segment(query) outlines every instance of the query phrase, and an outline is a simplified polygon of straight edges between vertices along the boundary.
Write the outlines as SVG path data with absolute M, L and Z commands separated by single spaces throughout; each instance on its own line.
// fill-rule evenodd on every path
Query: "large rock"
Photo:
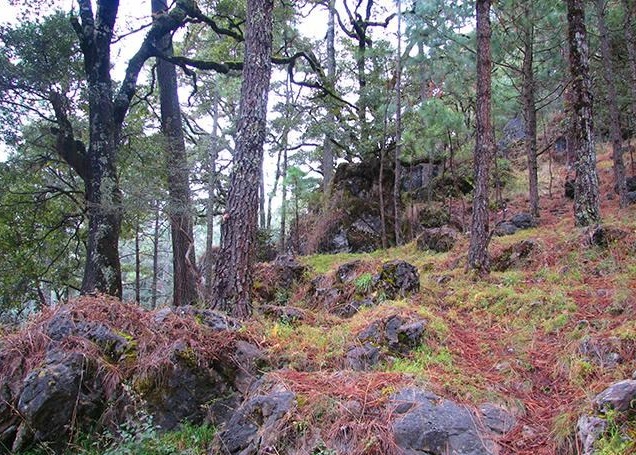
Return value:
M 495 271 L 505 271 L 512 268 L 521 268 L 526 265 L 539 250 L 539 243 L 533 239 L 527 239 L 510 246 L 505 249 L 499 254 L 492 259 L 492 269 Z
M 283 429 L 287 423 L 286 419 L 295 407 L 295 394 L 285 390 L 275 390 L 269 393 L 255 396 L 246 400 L 234 413 L 225 427 L 217 436 L 213 453 L 228 455 L 251 455 L 273 453 L 280 453 L 277 449 L 278 443 L 284 433 Z
M 594 398 L 593 403 L 593 409 L 591 414 L 585 414 L 580 417 L 577 424 L 577 435 L 583 449 L 582 455 L 593 455 L 597 454 L 596 443 L 603 438 L 608 430 L 609 424 L 607 417 L 609 410 L 618 414 L 611 417 L 616 421 L 633 414 L 636 409 L 636 380 L 624 380 L 612 384 Z M 628 434 L 623 434 L 624 438 L 630 438 Z
M 402 260 L 395 260 L 383 264 L 377 280 L 376 288 L 380 291 L 384 293 L 385 297 L 390 300 L 398 298 L 405 298 L 419 291 L 420 287 L 420 280 L 419 273 L 416 267 Z
M 504 220 L 496 224 L 494 231 L 494 234 L 498 236 L 514 235 L 517 231 L 536 227 L 538 224 L 537 220 L 531 215 L 527 213 L 519 213 L 514 215 L 508 220 Z
M 617 243 L 628 236 L 628 232 L 616 227 L 604 225 L 596 225 L 585 230 L 584 237 L 585 242 L 589 245 L 604 248 L 608 247 L 613 244 Z
M 605 412 L 610 409 L 620 412 L 626 412 L 636 409 L 636 380 L 623 380 L 611 385 L 595 397 L 594 401 L 594 405 L 597 410 L 601 412 Z
M 185 420 L 200 424 L 206 417 L 222 424 L 229 409 L 238 405 L 263 368 L 267 360 L 257 347 L 241 339 L 237 331 L 238 323 L 214 312 L 187 307 L 175 311 L 164 309 L 150 314 L 138 306 L 125 304 L 102 296 L 84 297 L 77 301 L 45 312 L 40 318 L 3 340 L 0 355 L 0 447 L 22 450 L 37 442 L 45 443 L 61 453 L 73 434 L 99 425 L 114 429 L 139 412 L 151 414 L 154 423 L 165 429 L 172 429 Z
M 453 228 L 447 227 L 424 229 L 417 239 L 417 246 L 418 250 L 423 251 L 430 250 L 439 253 L 447 252 L 452 249 L 459 238 L 459 232 Z
M 395 315 L 387 318 L 374 321 L 359 333 L 357 337 L 360 342 L 365 343 L 371 343 L 376 346 L 381 346 L 386 348 L 393 353 L 405 354 L 416 348 L 421 344 L 425 331 L 427 321 L 422 319 L 409 320 L 399 315 Z
M 279 301 L 282 296 L 286 297 L 288 292 L 296 285 L 303 282 L 308 269 L 305 265 L 300 263 L 293 255 L 279 255 L 274 261 L 266 263 L 258 263 L 255 268 L 254 279 L 255 283 L 254 288 L 256 296 L 259 300 L 269 303 L 285 303 Z
M 32 442 L 52 442 L 54 447 L 61 447 L 64 441 L 60 436 L 66 435 L 69 430 L 82 427 L 87 419 L 96 418 L 105 406 L 102 387 L 95 387 L 95 366 L 92 360 L 80 352 L 70 352 L 54 349 L 47 354 L 44 364 L 27 375 L 24 381 L 17 408 L 23 420 L 18 428 L 16 438 L 13 444 L 13 450 L 17 451 L 28 446 Z
M 491 434 L 478 424 L 480 420 L 471 409 L 446 399 L 442 398 L 431 392 L 414 389 L 405 389 L 391 397 L 391 403 L 394 419 L 392 426 L 396 444 L 404 455 L 428 454 L 433 455 L 492 455 L 499 452 Z

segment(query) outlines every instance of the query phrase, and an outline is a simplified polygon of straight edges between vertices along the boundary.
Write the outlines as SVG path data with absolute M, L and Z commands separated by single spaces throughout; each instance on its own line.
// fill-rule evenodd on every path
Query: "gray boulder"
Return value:
M 459 238 L 459 232 L 453 228 L 447 227 L 424 229 L 416 241 L 418 250 L 423 251 L 429 250 L 440 253 L 447 252 L 452 249 Z
M 236 410 L 223 430 L 217 436 L 213 453 L 228 455 L 251 455 L 271 453 L 279 453 L 276 448 L 280 439 L 284 434 L 283 430 L 286 423 L 285 417 L 291 414 L 295 406 L 295 393 L 283 390 L 275 390 L 267 394 L 258 395 L 248 399 Z
M 390 300 L 398 298 L 405 298 L 419 291 L 420 287 L 420 280 L 419 273 L 416 267 L 402 260 L 395 260 L 383 264 L 377 280 L 376 288 L 384 293 L 385 297 Z
M 623 380 L 611 385 L 595 397 L 594 401 L 594 405 L 597 410 L 603 413 L 610 409 L 620 412 L 630 411 L 636 408 L 636 380 Z
M 67 352 L 55 349 L 48 352 L 43 365 L 29 373 L 24 381 L 17 408 L 23 419 L 18 429 L 13 445 L 13 450 L 18 451 L 34 442 L 51 442 L 53 447 L 59 447 L 64 441 L 63 436 L 69 432 L 69 424 L 78 429 L 83 422 L 75 421 L 76 417 L 83 420 L 97 417 L 103 409 L 104 401 L 102 390 L 94 385 L 94 366 L 88 357 L 79 352 Z
M 406 354 L 420 345 L 425 332 L 427 321 L 422 319 L 413 321 L 409 321 L 398 315 L 394 315 L 385 319 L 377 320 L 373 322 L 358 334 L 357 339 L 364 343 L 368 342 L 378 346 L 383 346 L 393 353 L 402 354 Z
M 380 357 L 380 349 L 367 342 L 359 346 L 353 347 L 346 353 L 346 366 L 356 371 L 367 371 L 379 363 Z
M 489 432 L 478 424 L 479 420 L 470 408 L 442 398 L 431 392 L 414 389 L 405 389 L 392 396 L 390 404 L 393 408 L 394 419 L 392 428 L 396 444 L 404 455 L 428 454 L 433 455 L 492 455 L 498 453 L 498 448 Z

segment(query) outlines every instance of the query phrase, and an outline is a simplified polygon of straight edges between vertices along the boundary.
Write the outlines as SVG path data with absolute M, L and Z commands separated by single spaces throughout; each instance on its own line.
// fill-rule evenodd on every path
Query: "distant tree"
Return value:
M 600 206 L 599 185 L 596 167 L 596 155 L 594 147 L 591 81 L 589 67 L 589 51 L 585 21 L 585 0 L 566 0 L 567 10 L 569 54 L 569 61 L 572 86 L 571 127 L 570 136 L 575 152 L 575 174 L 574 217 L 577 226 L 587 226 L 601 221 Z
M 251 311 L 252 265 L 254 259 L 256 235 L 258 223 L 258 201 L 266 123 L 267 103 L 271 70 L 272 38 L 272 18 L 273 0 L 247 0 L 247 21 L 245 33 L 245 53 L 239 119 L 237 131 L 236 150 L 233 158 L 234 166 L 232 171 L 226 211 L 222 225 L 222 243 L 215 266 L 212 303 L 214 307 L 232 314 L 237 317 L 247 317 Z
M 193 304 L 198 299 L 197 290 L 198 276 L 197 276 L 193 229 L 193 217 L 191 207 L 189 172 L 183 131 L 181 109 L 179 103 L 177 74 L 175 65 L 160 57 L 157 61 L 157 82 L 159 89 L 161 117 L 161 128 L 164 140 L 165 161 L 167 173 L 169 199 L 167 208 L 171 226 L 171 231 L 173 258 L 173 304 L 177 306 Z M 165 0 L 152 0 L 151 7 L 155 23 L 163 15 L 168 13 L 168 7 Z M 169 57 L 173 56 L 172 37 L 167 33 L 158 41 L 157 46 L 161 53 Z
M 603 67 L 603 73 L 606 86 L 606 99 L 609 111 L 609 125 L 613 154 L 613 165 L 615 185 L 616 190 L 619 196 L 619 204 L 622 209 L 627 205 L 627 197 L 625 167 L 623 159 L 623 143 L 622 138 L 617 90 L 616 85 L 615 66 L 613 62 L 611 50 L 610 34 L 606 20 L 606 9 L 608 6 L 607 0 L 595 0 L 598 25 L 598 29 L 600 36 L 600 44 Z
M 487 250 L 489 241 L 489 213 L 488 209 L 490 169 L 494 154 L 494 143 L 491 124 L 491 72 L 492 68 L 491 45 L 490 0 L 476 0 L 477 59 L 476 140 L 474 155 L 474 193 L 470 240 L 468 255 L 468 267 L 479 274 L 489 273 L 489 259 Z

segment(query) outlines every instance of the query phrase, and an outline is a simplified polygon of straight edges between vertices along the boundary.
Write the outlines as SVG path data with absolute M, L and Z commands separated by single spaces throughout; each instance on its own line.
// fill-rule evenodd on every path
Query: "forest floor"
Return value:
M 320 255 L 302 258 L 314 275 L 334 273 L 339 265 L 354 260 L 365 261 L 370 271 L 386 260 L 401 259 L 419 267 L 421 291 L 408 299 L 384 302 L 344 320 L 307 303 L 307 295 L 301 290 L 290 295 L 281 292 L 280 300 L 289 305 L 304 308 L 309 316 L 304 321 L 292 323 L 258 316 L 249 327 L 282 369 L 277 375 L 292 389 L 314 400 L 321 397 L 368 401 L 371 390 L 387 392 L 407 383 L 421 384 L 440 395 L 474 407 L 485 402 L 501 404 L 517 417 L 517 426 L 500 441 L 504 453 L 543 455 L 580 452 L 575 434 L 578 416 L 590 412 L 593 397 L 615 381 L 631 378 L 636 369 L 636 205 L 619 211 L 617 197 L 611 198 L 612 172 L 609 152 L 599 156 L 603 225 L 622 234 L 605 247 L 590 246 L 587 230 L 574 227 L 572 201 L 562 194 L 567 171 L 561 165 L 553 169 L 551 197 L 544 188 L 538 227 L 504 237 L 492 237 L 489 254 L 496 256 L 507 247 L 531 238 L 541 247 L 523 267 L 492 273 L 482 280 L 464 272 L 468 239 L 464 238 L 447 254 L 430 254 L 417 251 L 414 244 L 369 254 Z M 424 344 L 403 358 L 389 358 L 369 372 L 354 372 L 343 367 L 347 349 L 356 343 L 356 335 L 372 321 L 397 314 L 418 314 L 428 321 Z M 509 195 L 508 214 L 528 211 L 525 195 Z M 306 411 L 309 425 L 315 411 Z M 607 360 L 610 353 L 617 362 Z

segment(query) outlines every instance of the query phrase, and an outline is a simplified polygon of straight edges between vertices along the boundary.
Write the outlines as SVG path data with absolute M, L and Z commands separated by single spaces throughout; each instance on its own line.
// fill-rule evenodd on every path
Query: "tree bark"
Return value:
M 219 126 L 219 97 L 218 88 L 215 86 L 212 110 L 213 120 L 210 145 L 208 153 L 208 180 L 207 185 L 208 195 L 206 219 L 207 228 L 206 233 L 206 259 L 204 263 L 205 269 L 205 299 L 207 305 L 212 305 L 212 289 L 214 266 L 212 253 L 214 245 L 214 226 L 215 198 L 215 193 L 217 182 L 217 176 L 216 163 L 218 158 L 219 148 L 219 140 L 218 136 Z
M 525 124 L 525 145 L 528 169 L 529 195 L 529 204 L 531 214 L 535 217 L 539 217 L 538 163 L 537 160 L 537 116 L 535 98 L 534 55 L 534 28 L 533 17 L 531 17 L 531 5 L 525 5 L 524 44 L 524 57 L 522 65 L 522 75 L 523 81 L 522 94 Z
M 84 59 L 84 69 L 87 79 L 88 93 L 89 123 L 88 172 L 85 181 L 88 223 L 87 257 L 81 289 L 82 294 L 101 292 L 121 298 L 122 294 L 121 270 L 118 246 L 122 217 L 121 196 L 116 168 L 116 161 L 119 136 L 119 126 L 115 121 L 115 111 L 111 75 L 110 49 L 119 1 L 101 3 L 94 18 L 91 3 L 85 0 L 79 2 L 82 25 L 77 31 Z
M 567 4 L 568 35 L 569 47 L 569 62 L 572 81 L 572 116 L 570 136 L 575 150 L 575 186 L 574 211 L 575 225 L 580 226 L 587 226 L 601 221 L 600 208 L 599 185 L 596 167 L 596 156 L 594 148 L 592 106 L 591 80 L 589 72 L 589 53 L 584 15 L 585 11 L 584 0 L 566 0 Z
M 619 205 L 622 209 L 628 205 L 627 195 L 625 169 L 623 158 L 623 146 L 620 121 L 615 75 L 610 46 L 610 38 L 608 29 L 605 18 L 606 15 L 605 10 L 607 5 L 605 0 L 595 0 L 597 15 L 603 65 L 604 77 L 607 87 L 607 100 L 610 117 L 610 135 L 612 144 L 613 156 L 613 166 L 615 185 L 615 189 L 619 196 Z
M 178 95 L 178 85 L 175 65 L 159 58 L 157 64 L 157 81 L 159 89 L 161 114 L 161 127 L 164 140 L 164 149 L 168 183 L 168 192 L 169 196 L 167 209 L 170 220 L 173 258 L 173 305 L 178 306 L 194 304 L 197 299 L 196 255 L 195 255 L 188 166 L 182 124 L 181 112 Z M 173 56 L 172 37 L 167 34 L 160 39 L 157 46 L 164 55 Z M 151 4 L 154 20 L 167 11 L 166 0 L 152 0 Z
M 280 231 L 280 240 L 279 249 L 281 253 L 285 252 L 287 247 L 286 240 L 286 221 L 288 201 L 287 200 L 287 180 L 288 162 L 288 158 L 287 149 L 283 149 L 283 154 L 282 182 L 281 208 Z
M 271 70 L 272 38 L 272 20 L 273 0 L 247 0 L 247 19 L 245 43 L 245 59 L 241 92 L 240 113 L 237 131 L 237 138 L 226 211 L 222 225 L 223 241 L 215 268 L 215 280 L 213 286 L 213 306 L 241 318 L 247 317 L 251 312 L 252 276 L 252 264 L 254 259 L 256 234 L 258 222 L 258 192 L 263 156 L 263 146 L 265 138 L 267 103 Z
M 396 68 L 395 76 L 396 80 L 395 88 L 396 104 L 396 138 L 394 166 L 393 208 L 394 216 L 394 227 L 395 245 L 400 246 L 403 241 L 402 237 L 401 208 L 401 180 L 402 168 L 401 164 L 402 132 L 402 127 L 401 123 L 402 117 L 402 111 L 401 99 L 402 95 L 401 84 L 402 61 L 401 60 L 401 24 L 402 20 L 401 7 L 401 1 L 397 0 L 398 16 L 397 45 Z
M 158 201 L 155 201 L 155 214 L 153 236 L 153 261 L 151 291 L 151 309 L 155 309 L 157 304 L 158 294 L 158 285 L 159 263 L 159 254 L 160 232 L 160 209 Z
M 477 75 L 476 142 L 474 156 L 474 179 L 475 185 L 469 249 L 468 256 L 468 267 L 479 274 L 487 274 L 489 270 L 489 258 L 487 249 L 489 241 L 489 213 L 488 209 L 490 168 L 494 155 L 494 143 L 491 125 L 491 72 L 492 68 L 491 45 L 490 0 L 476 0 L 477 39 Z

